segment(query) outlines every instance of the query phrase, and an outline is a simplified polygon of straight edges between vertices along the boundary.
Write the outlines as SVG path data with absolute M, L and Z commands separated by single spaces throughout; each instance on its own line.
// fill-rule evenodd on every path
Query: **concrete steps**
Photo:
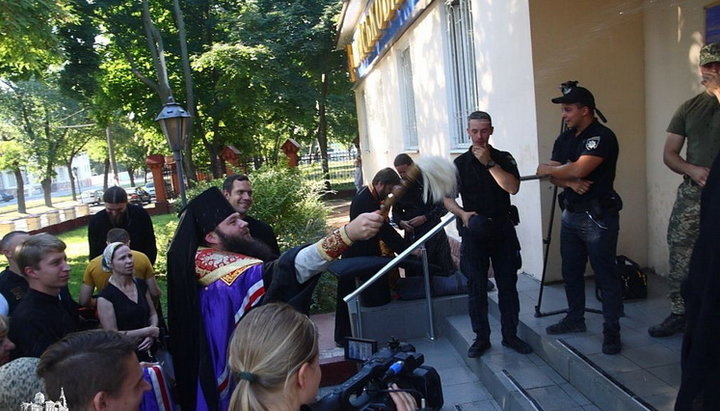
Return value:
M 529 276 L 521 275 L 518 284 L 521 302 L 519 336 L 533 346 L 534 354 L 523 355 L 501 345 L 497 292 L 490 293 L 489 306 L 492 348 L 478 359 L 467 358 L 467 350 L 474 338 L 466 308 L 467 296 L 440 297 L 433 301 L 436 335 L 447 340 L 469 369 L 473 372 L 503 410 L 671 410 L 679 387 L 681 335 L 656 340 L 646 334 L 647 327 L 661 320 L 667 313 L 664 282 L 656 277 L 650 277 L 649 299 L 625 303 L 626 316 L 621 319 L 623 350 L 619 355 L 610 356 L 601 353 L 602 333 L 602 315 L 593 313 L 586 314 L 587 332 L 560 336 L 548 336 L 543 329 L 563 318 L 562 314 L 535 318 L 535 308 L 539 283 Z M 366 337 L 385 341 L 390 335 L 406 340 L 427 336 L 427 316 L 424 300 L 407 302 L 395 301 L 383 307 L 363 308 L 363 328 Z M 545 286 L 542 312 L 565 309 L 564 292 L 561 285 Z M 594 282 L 588 279 L 586 290 L 588 307 L 600 308 L 594 297 Z M 433 365 L 434 357 L 426 354 L 426 363 Z

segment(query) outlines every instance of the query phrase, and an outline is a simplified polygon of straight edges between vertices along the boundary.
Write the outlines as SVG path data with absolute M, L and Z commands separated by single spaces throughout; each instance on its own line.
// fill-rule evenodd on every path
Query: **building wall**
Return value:
M 518 162 L 521 175 L 532 175 L 539 161 L 547 160 L 561 124 L 559 107 L 549 101 L 560 93 L 558 87 L 562 81 L 577 80 L 595 94 L 598 107 L 608 118 L 608 125 L 618 136 L 621 151 L 615 188 L 624 199 L 618 252 L 665 273 L 667 269 L 666 228 L 677 185 L 682 180 L 661 163 L 667 123 L 678 104 L 702 91 L 697 75 L 697 55 L 704 41 L 704 6 L 710 3 L 696 0 L 609 0 L 602 2 L 590 0 L 510 0 L 506 1 L 474 0 L 472 6 L 480 107 L 493 115 L 496 130 L 491 143 L 498 148 L 512 152 Z M 357 92 L 366 181 L 380 168 L 390 166 L 395 155 L 403 150 L 397 53 L 408 44 L 411 48 L 419 149 L 410 155 L 433 154 L 454 157 L 460 153 L 450 150 L 449 78 L 444 1 L 430 1 L 427 11 L 375 65 L 369 75 L 358 83 Z M 512 201 L 519 206 L 522 222 L 518 229 L 523 249 L 524 271 L 539 278 L 542 268 L 542 240 L 547 234 L 553 187 L 545 182 L 522 182 L 520 192 Z M 559 280 L 559 214 L 556 210 L 547 279 Z
M 647 213 L 646 174 L 645 83 L 643 2 L 639 0 L 608 0 L 601 2 L 590 0 L 534 0 L 529 2 L 533 65 L 531 69 L 534 74 L 538 137 L 540 158 L 545 161 L 550 158 L 553 143 L 561 126 L 560 106 L 551 103 L 550 99 L 560 95 L 559 86 L 563 81 L 576 80 L 593 92 L 598 107 L 608 120 L 607 124 L 618 136 L 620 150 L 615 187 L 624 200 L 624 208 L 621 214 L 618 253 L 627 255 L 642 265 L 647 263 L 648 223 Z M 559 232 L 559 212 L 556 211 L 553 245 L 549 254 L 548 279 L 560 279 Z M 553 190 L 549 183 L 541 183 L 543 227 L 547 227 Z
M 418 149 L 412 156 L 432 154 L 453 158 L 465 150 L 451 151 L 449 114 L 450 98 L 450 77 L 445 28 L 444 1 L 433 1 L 427 10 L 378 62 L 356 88 L 358 106 L 365 181 L 369 182 L 376 171 L 391 164 L 394 156 L 403 151 L 397 56 L 400 51 L 409 45 L 413 63 L 413 79 L 418 135 Z M 494 2 L 490 0 L 472 2 L 475 47 L 479 89 L 479 109 L 490 112 L 494 119 L 495 133 L 490 142 L 498 149 L 509 151 L 516 157 L 521 175 L 534 174 L 538 161 L 537 135 L 534 101 L 529 16 L 528 4 L 523 1 Z M 542 231 L 539 204 L 540 198 L 539 184 L 535 183 L 524 183 L 513 201 L 519 208 L 522 222 L 517 228 L 523 251 L 523 271 L 539 277 L 542 269 Z
M 647 99 L 646 112 L 647 136 L 647 155 L 648 227 L 648 264 L 661 273 L 667 272 L 667 247 L 665 238 L 669 216 L 671 212 L 677 186 L 681 181 L 681 177 L 667 168 L 662 161 L 662 155 L 667 125 L 676 108 L 684 101 L 703 91 L 703 87 L 699 83 L 698 70 L 697 66 L 699 50 L 704 43 L 704 8 L 711 1 L 697 1 L 645 0 L 645 12 L 644 36 L 646 45 L 643 58 L 648 62 L 645 75 Z
M 515 158 L 521 175 L 534 175 L 538 162 L 537 120 L 534 93 L 533 59 L 531 46 L 530 11 L 527 1 L 506 1 L 476 0 L 472 4 L 479 92 L 480 109 L 488 111 L 493 117 L 494 133 L 490 142 L 496 148 L 511 152 Z M 521 183 L 520 191 L 511 200 L 519 209 L 521 224 L 517 226 L 518 237 L 521 243 L 523 262 L 522 271 L 539 278 L 542 272 L 542 241 L 543 235 L 540 202 L 540 186 L 537 181 Z

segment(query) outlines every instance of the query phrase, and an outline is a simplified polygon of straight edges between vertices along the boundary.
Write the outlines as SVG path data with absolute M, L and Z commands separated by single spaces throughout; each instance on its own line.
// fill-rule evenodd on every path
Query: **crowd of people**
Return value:
M 92 216 L 88 226 L 89 260 L 77 304 L 68 290 L 70 271 L 63 241 L 51 234 L 14 231 L 1 238 L 0 248 L 9 265 L 0 275 L 0 409 L 11 408 L 30 398 L 33 390 L 45 392 L 51 400 L 63 397 L 70 409 L 173 409 L 176 404 L 186 410 L 302 410 L 315 400 L 320 382 L 318 331 L 307 315 L 319 276 L 337 258 L 352 259 L 352 274 L 338 272 L 335 342 L 343 346 L 352 332 L 344 298 L 373 273 L 379 257 L 393 257 L 439 224 L 442 214 L 454 213 L 462 241 L 459 267 L 454 266 L 444 230 L 425 243 L 434 295 L 468 292 L 468 312 L 475 339 L 468 349 L 467 357 L 478 357 L 491 349 L 487 294 L 495 285 L 488 279 L 491 268 L 498 291 L 502 345 L 524 355 L 534 349 L 517 335 L 520 307 L 516 283 L 522 262 L 517 234 L 518 212 L 509 199 L 521 189 L 518 167 L 513 155 L 489 144 L 495 128 L 490 113 L 476 110 L 467 118 L 468 150 L 455 158 L 457 189 L 443 198 L 425 199 L 423 176 L 407 177 L 414 162 L 408 154 L 398 153 L 393 166 L 379 170 L 367 186 L 360 186 L 350 206 L 350 221 L 316 242 L 280 251 L 275 233 L 268 224 L 249 215 L 253 202 L 252 184 L 246 175 L 227 176 L 222 189 L 210 188 L 191 200 L 182 211 L 177 229 L 167 253 L 168 267 L 168 322 L 164 322 L 153 265 L 158 257 L 155 236 L 149 215 L 142 207 L 128 204 L 126 191 L 114 186 L 104 193 L 105 209 Z M 667 239 L 670 252 L 670 316 L 647 331 L 658 339 L 683 331 L 682 376 L 677 409 L 715 409 L 720 403 L 715 384 L 720 374 L 720 359 L 713 348 L 720 334 L 716 293 L 717 227 L 720 132 L 720 44 L 708 44 L 700 51 L 700 71 L 706 91 L 679 106 L 668 127 L 664 153 L 665 164 L 683 177 L 670 220 Z M 563 189 L 559 199 L 562 215 L 560 242 L 561 266 L 568 308 L 565 318 L 546 328 L 547 335 L 586 332 L 584 276 L 588 260 L 602 295 L 603 332 L 602 353 L 612 356 L 621 352 L 622 283 L 615 262 L 622 199 L 613 187 L 620 148 L 614 132 L 606 126 L 590 90 L 566 83 L 562 95 L 550 100 L 561 107 L 565 127 L 556 139 L 549 162 L 537 165 L 537 174 Z M 403 275 L 392 274 L 368 288 L 361 298 L 364 305 L 382 305 L 393 298 L 418 298 L 425 284 L 417 281 L 419 264 L 407 263 Z M 397 409 L 417 409 L 417 400 L 394 385 L 388 389 Z M 380 211 L 391 193 L 402 184 L 405 195 L 395 202 L 390 216 Z M 171 353 L 175 366 L 164 370 L 156 361 L 161 351 Z M 81 309 L 95 313 L 97 321 L 79 316 Z

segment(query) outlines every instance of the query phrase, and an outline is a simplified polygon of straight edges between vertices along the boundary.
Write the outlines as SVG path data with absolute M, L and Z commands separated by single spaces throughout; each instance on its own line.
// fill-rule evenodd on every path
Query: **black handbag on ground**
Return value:
M 623 288 L 622 292 L 623 300 L 643 299 L 647 297 L 647 277 L 646 273 L 642 271 L 640 267 L 637 263 L 625 256 L 621 255 L 616 257 L 616 264 L 617 270 L 621 279 Z M 600 288 L 596 286 L 596 298 L 602 302 L 602 292 Z

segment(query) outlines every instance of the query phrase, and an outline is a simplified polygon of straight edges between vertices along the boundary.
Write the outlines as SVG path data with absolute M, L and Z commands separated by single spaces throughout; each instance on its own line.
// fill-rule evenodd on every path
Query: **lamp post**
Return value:
M 185 182 L 181 150 L 184 146 L 187 131 L 192 120 L 190 114 L 185 111 L 171 96 L 155 119 L 159 124 L 171 148 L 178 172 L 179 186 L 181 196 L 182 208 L 187 204 L 185 189 Z

